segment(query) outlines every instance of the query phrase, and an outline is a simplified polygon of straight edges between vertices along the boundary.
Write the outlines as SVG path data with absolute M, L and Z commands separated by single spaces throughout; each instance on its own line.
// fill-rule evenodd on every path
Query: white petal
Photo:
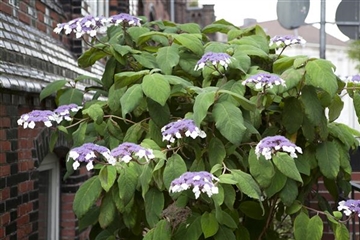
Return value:
M 76 160 L 73 164 L 73 169 L 76 170 L 77 170 L 77 169 L 80 165 L 81 164 L 77 161 Z

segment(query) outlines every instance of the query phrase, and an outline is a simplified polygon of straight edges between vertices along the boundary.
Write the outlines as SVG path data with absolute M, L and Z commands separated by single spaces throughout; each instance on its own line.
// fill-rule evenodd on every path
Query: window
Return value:
M 49 153 L 45 158 L 38 169 L 39 173 L 39 223 L 38 227 L 39 231 L 39 240 L 45 240 L 50 239 L 55 240 L 59 240 L 59 210 L 60 188 L 60 178 L 59 161 L 55 154 Z

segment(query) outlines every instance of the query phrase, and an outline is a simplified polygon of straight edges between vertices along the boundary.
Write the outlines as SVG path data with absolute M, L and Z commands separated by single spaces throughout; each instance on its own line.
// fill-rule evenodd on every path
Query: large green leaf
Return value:
M 287 177 L 283 174 L 277 169 L 275 167 L 275 173 L 268 188 L 265 189 L 266 194 L 268 198 L 272 197 L 272 196 L 281 191 L 284 187 L 287 181 Z
M 250 56 L 257 56 L 262 58 L 267 59 L 269 58 L 267 53 L 263 50 L 262 49 L 251 45 L 245 44 L 243 45 L 236 45 L 235 47 L 236 51 L 240 51 Z
M 259 186 L 263 188 L 267 188 L 271 183 L 273 177 L 275 173 L 274 167 L 271 161 L 266 160 L 262 157 L 261 156 L 258 160 L 254 150 L 255 149 L 251 149 L 248 160 L 249 162 L 249 166 L 251 175 L 252 175 L 259 185 Z
M 233 176 L 234 180 L 238 181 L 237 182 L 236 184 L 240 190 L 242 192 L 248 196 L 255 199 L 260 199 L 261 195 L 261 191 L 258 185 L 250 174 L 244 172 L 240 170 L 232 170 L 231 173 Z
M 82 105 L 84 93 L 80 90 L 75 88 L 68 88 L 63 91 L 59 91 L 57 95 L 61 94 L 60 95 L 58 99 L 58 105 L 65 105 L 73 103 L 78 105 Z
M 329 115 L 328 113 L 329 122 L 332 122 L 336 120 L 340 115 L 343 109 L 344 105 L 344 103 L 339 95 L 335 95 L 331 104 L 328 108 L 329 108 Z
M 340 166 L 339 153 L 335 143 L 328 141 L 329 142 L 324 142 L 320 144 L 319 145 L 316 149 L 316 159 L 317 159 L 320 170 L 325 177 L 329 179 L 334 179 L 338 176 Z
M 334 67 L 331 62 L 328 61 L 323 59 L 315 59 L 317 60 L 310 61 L 306 64 L 305 69 L 307 74 L 306 75 L 306 82 L 311 85 L 317 88 L 320 88 L 329 93 L 331 97 L 333 97 L 337 91 L 338 89 L 337 79 L 335 74 L 334 73 Z
M 302 183 L 303 182 L 300 174 L 295 164 L 296 159 L 294 159 L 288 155 L 288 153 L 279 152 L 274 155 L 272 159 L 274 164 L 278 169 L 278 170 L 286 176 Z
M 231 95 L 236 101 L 238 101 L 243 108 L 250 111 L 254 111 L 256 109 L 256 105 L 254 103 L 247 99 L 243 96 L 235 92 L 230 90 L 221 89 L 217 92 L 219 93 L 223 93 Z
M 118 178 L 119 196 L 122 201 L 123 201 L 124 205 L 128 204 L 130 202 L 134 195 L 136 187 L 138 183 L 138 179 L 139 175 L 136 169 L 136 165 L 131 162 L 130 162 L 127 167 L 124 167 L 120 173 L 120 175 Z
M 104 112 L 102 108 L 99 104 L 92 104 L 87 108 L 82 110 L 82 112 L 84 115 L 88 115 L 92 120 L 98 124 L 101 124 L 103 120 Z
M 170 85 L 163 75 L 156 73 L 150 75 L 146 75 L 143 79 L 142 88 L 145 95 L 153 100 L 157 102 L 161 105 L 164 106 L 170 95 Z
M 199 34 L 176 34 L 178 35 L 173 35 L 173 37 L 177 43 L 187 48 L 196 54 L 200 56 L 203 55 L 203 46 L 198 36 L 202 36 Z
M 158 65 L 157 65 L 155 56 L 152 54 L 147 52 L 143 52 L 140 54 L 134 54 L 133 56 L 143 67 L 151 69 L 158 68 Z
M 133 84 L 148 74 L 149 74 L 149 70 L 143 70 L 141 71 L 134 72 L 132 71 L 125 71 L 115 74 L 115 87 L 116 89 L 125 87 L 126 86 Z
M 115 89 L 115 85 L 112 85 L 109 90 L 108 95 L 108 105 L 110 109 L 114 112 L 118 111 L 120 108 L 120 100 L 121 98 L 124 94 L 126 90 L 126 88 Z
M 253 201 L 242 201 L 240 204 L 239 208 L 241 212 L 242 212 L 247 216 L 253 219 L 260 220 L 264 219 L 266 217 L 262 208 L 259 202 Z
M 153 235 L 153 240 L 157 240 L 155 239 L 162 240 L 171 240 L 171 228 L 170 223 L 166 220 L 160 220 L 156 225 Z
M 99 176 L 93 176 L 82 184 L 76 193 L 75 196 L 73 204 L 73 208 L 74 212 L 78 218 L 82 218 L 88 211 L 96 202 L 100 196 L 102 189 L 100 181 L 98 177 Z
M 220 226 L 217 233 L 214 236 L 214 240 L 235 240 L 236 238 L 232 230 L 224 226 Z
M 300 102 L 297 98 L 293 97 L 289 97 L 289 98 L 284 99 L 284 106 L 282 116 L 282 122 L 284 126 L 290 135 L 291 134 L 296 133 L 301 126 L 303 122 L 303 112 L 302 107 Z
M 134 84 L 134 85 L 127 89 L 126 91 L 120 99 L 122 113 L 122 117 L 125 118 L 126 114 L 129 113 L 137 107 L 142 99 L 143 99 L 143 93 L 141 84 Z
M 72 136 L 73 142 L 73 146 L 75 147 L 79 146 L 83 144 L 85 139 L 85 135 L 87 127 L 87 122 L 81 122 L 77 130 L 74 132 L 73 132 Z
M 177 154 L 173 154 L 167 161 L 166 164 L 163 174 L 163 181 L 166 188 L 169 189 L 170 185 L 170 184 L 174 179 L 179 177 L 181 175 L 187 171 L 186 165 L 184 161 L 181 156 Z
M 107 192 L 108 192 L 115 182 L 117 174 L 116 168 L 114 166 L 108 165 L 106 165 L 102 167 L 99 173 L 99 177 L 101 184 L 102 188 Z
M 41 101 L 52 94 L 56 92 L 66 85 L 68 82 L 68 80 L 56 80 L 56 81 L 48 83 L 46 87 L 40 92 L 40 101 Z
M 78 59 L 78 63 L 79 67 L 84 68 L 86 68 L 93 65 L 96 61 L 101 59 L 108 55 L 103 49 L 103 48 L 107 47 L 103 44 L 98 44 L 83 53 Z
M 163 210 L 164 206 L 164 196 L 162 192 L 155 188 L 150 188 L 148 192 L 145 195 L 144 202 L 145 200 L 145 213 L 147 222 L 151 228 L 155 226 L 161 218 L 161 214 Z
M 279 93 L 283 93 L 285 91 L 293 88 L 297 86 L 302 79 L 305 72 L 303 68 L 302 69 L 298 69 L 291 68 L 287 69 L 279 76 L 284 80 L 285 80 L 286 87 L 285 87 L 281 85 L 277 86 L 278 90 Z
M 294 62 L 294 61 L 297 57 L 298 56 L 292 57 L 285 56 L 276 60 L 273 65 L 273 72 L 276 74 L 280 75 L 286 70 L 291 68 Z
M 209 107 L 213 104 L 215 100 L 215 96 L 216 92 L 215 91 L 211 91 L 209 92 L 205 92 L 201 93 L 195 97 L 195 100 L 193 108 L 194 113 L 193 116 L 194 121 L 197 126 L 200 126 L 201 123 L 206 116 L 208 112 Z
M 128 142 L 137 143 L 144 131 L 143 126 L 142 128 L 141 123 L 137 123 L 128 128 L 128 130 L 127 130 L 123 140 L 124 142 Z
M 324 111 L 318 98 L 317 95 L 315 88 L 307 86 L 304 86 L 302 90 L 301 97 L 300 99 L 304 106 L 304 111 L 308 118 L 311 122 L 312 123 L 316 125 L 319 125 L 321 121 L 324 114 Z
M 157 53 L 156 60 L 156 61 L 158 65 L 161 69 L 164 74 L 166 74 L 170 75 L 172 72 L 172 68 L 178 64 L 180 58 L 178 52 L 178 48 L 173 46 L 168 46 L 166 47 L 160 48 Z
M 208 153 L 210 166 L 213 166 L 217 164 L 222 164 L 226 156 L 226 150 L 224 145 L 221 140 L 215 137 L 213 137 L 210 141 L 208 150 L 209 149 Z
M 98 219 L 100 226 L 104 229 L 110 225 L 114 220 L 116 215 L 116 207 L 112 199 L 112 198 L 111 194 L 107 194 L 103 197 L 102 202 L 100 208 L 99 218 Z
M 315 215 L 309 221 L 307 226 L 306 237 L 307 240 L 320 240 L 322 239 L 323 231 L 323 227 L 324 223 L 320 217 L 321 216 Z
M 115 68 L 116 70 L 117 63 L 116 59 L 114 57 L 110 57 L 107 61 L 106 65 L 105 66 L 105 70 L 102 76 L 101 80 L 105 89 L 110 89 L 111 86 L 113 86 L 114 80 Z
M 284 205 L 290 207 L 296 199 L 299 193 L 297 183 L 293 180 L 289 178 L 288 178 L 284 187 L 281 191 L 279 195 L 279 196 Z
M 353 103 L 355 110 L 356 115 L 358 119 L 358 122 L 360 122 L 360 92 L 355 92 L 353 96 Z
M 203 232 L 205 238 L 207 238 L 212 236 L 216 234 L 219 228 L 219 225 L 214 214 L 213 213 L 205 212 L 201 217 L 201 228 Z
M 228 102 L 221 102 L 214 105 L 212 113 L 216 123 L 216 127 L 227 140 L 234 144 L 240 144 L 243 136 L 246 130 L 246 129 L 243 123 L 243 118 L 241 110 L 234 105 Z
M 294 235 L 296 240 L 303 240 L 307 239 L 307 230 L 310 218 L 303 212 L 300 212 L 300 213 L 295 219 L 293 227 L 294 229 Z

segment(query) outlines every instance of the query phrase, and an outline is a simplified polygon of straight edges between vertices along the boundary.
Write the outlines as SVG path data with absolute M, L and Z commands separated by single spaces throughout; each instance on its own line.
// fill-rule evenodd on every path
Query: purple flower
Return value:
M 145 158 L 147 162 L 151 159 L 155 158 L 152 149 L 147 149 L 139 145 L 132 143 L 126 142 L 119 145 L 119 146 L 112 150 L 111 151 L 110 155 L 114 158 L 116 159 L 120 159 L 120 161 L 125 161 L 123 162 L 127 163 L 134 158 L 134 156 L 138 157 L 139 159 L 141 158 Z
M 348 75 L 347 80 L 355 83 L 360 83 L 360 74 L 356 74 L 358 75 L 349 76 Z
M 126 13 L 119 13 L 121 14 L 111 16 L 108 20 L 109 20 L 110 23 L 115 25 L 116 26 L 122 23 L 122 22 L 126 22 L 128 25 L 135 26 L 141 26 L 141 22 L 140 24 L 141 19 L 134 16 L 130 15 Z
M 285 81 L 278 76 L 274 74 L 266 73 L 260 73 L 255 75 L 254 75 L 247 79 L 242 82 L 243 85 L 251 84 L 255 84 L 255 89 L 264 89 L 262 88 L 267 87 L 271 88 L 275 85 L 281 85 L 286 86 Z
M 93 167 L 93 161 L 99 157 L 99 154 L 103 156 L 110 164 L 115 165 L 115 160 L 111 157 L 109 149 L 105 147 L 92 143 L 86 143 L 82 145 L 82 146 L 74 148 L 69 152 L 67 162 L 71 157 L 74 161 L 73 166 L 74 171 L 75 170 L 79 167 L 81 162 L 83 162 L 87 163 L 86 167 L 89 172 Z
M 216 182 L 220 180 L 210 173 L 205 171 L 201 171 L 199 172 L 187 172 L 183 174 L 178 178 L 174 179 L 171 183 L 169 190 L 171 192 L 180 192 L 188 189 L 191 188 L 195 195 L 196 200 L 199 197 L 201 192 L 206 193 L 210 197 L 214 194 L 218 194 L 219 191 L 217 186 L 213 183 L 214 179 Z
M 360 200 L 354 200 L 350 199 L 345 201 L 340 201 L 338 207 L 338 211 L 340 211 L 344 210 L 344 214 L 347 216 L 349 216 L 353 213 L 357 213 L 360 218 Z
M 35 123 L 38 122 L 42 122 L 46 125 L 44 126 L 51 127 L 52 125 L 52 121 L 55 121 L 56 117 L 56 116 L 53 111 L 47 110 L 34 110 L 30 112 L 22 115 L 21 116 L 17 121 L 18 125 L 23 125 L 24 129 L 29 128 L 33 129 L 35 127 Z
M 194 140 L 197 137 L 205 138 L 206 137 L 206 133 L 198 128 L 193 120 L 189 119 L 182 119 L 168 124 L 161 128 L 163 139 L 161 140 L 166 141 L 164 140 L 171 142 L 169 143 L 174 143 L 176 138 L 179 139 L 183 137 L 184 135 L 187 137 L 191 136 Z
M 67 23 L 61 23 L 57 24 L 57 26 L 54 30 L 55 33 L 59 34 L 64 30 L 66 35 L 70 34 L 72 32 L 76 34 L 76 38 L 81 38 L 84 34 L 88 34 L 92 37 L 97 36 L 95 35 L 99 32 L 105 32 L 106 29 L 108 25 L 108 19 L 103 17 L 96 17 L 89 15 L 81 18 L 77 18 L 72 20 Z
M 68 104 L 70 105 L 65 105 L 59 106 L 56 110 L 55 108 L 54 112 L 56 116 L 56 120 L 58 124 L 59 123 L 65 119 L 67 121 L 71 121 L 72 119 L 70 115 L 70 112 L 76 112 L 80 109 L 82 108 L 82 107 L 75 104 Z
M 272 38 L 271 38 L 270 42 L 270 46 L 274 44 L 275 44 L 279 47 L 281 45 L 289 46 L 290 45 L 296 44 L 300 44 L 304 45 L 306 42 L 303 38 L 299 36 L 287 35 L 279 36 L 281 35 L 277 35 Z
M 266 160 L 270 160 L 271 159 L 273 154 L 280 151 L 281 152 L 285 152 L 290 153 L 291 158 L 297 158 L 297 156 L 296 151 L 301 154 L 302 154 L 302 149 L 291 142 L 286 138 L 283 136 L 277 135 L 275 136 L 271 136 L 263 138 L 257 145 L 255 149 L 255 152 L 258 158 L 262 155 L 264 156 Z
M 209 52 L 205 54 L 204 54 L 200 60 L 199 60 L 195 66 L 194 70 L 196 71 L 202 69 L 207 65 L 211 65 L 216 66 L 219 64 L 225 68 L 226 69 L 231 61 L 231 57 L 228 54 L 224 53 L 219 53 Z

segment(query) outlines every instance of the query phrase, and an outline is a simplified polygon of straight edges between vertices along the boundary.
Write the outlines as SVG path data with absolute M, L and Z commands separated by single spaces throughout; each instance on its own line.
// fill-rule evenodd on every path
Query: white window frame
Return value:
M 60 195 L 60 177 L 59 160 L 55 154 L 51 153 L 46 155 L 38 169 L 40 175 L 42 171 L 46 171 L 50 170 L 51 172 L 49 187 L 50 187 L 49 196 L 49 205 L 48 220 L 50 220 L 50 225 L 52 226 L 48 230 L 48 239 L 59 240 L 60 216 L 59 211 L 60 213 L 60 207 L 59 203 Z

